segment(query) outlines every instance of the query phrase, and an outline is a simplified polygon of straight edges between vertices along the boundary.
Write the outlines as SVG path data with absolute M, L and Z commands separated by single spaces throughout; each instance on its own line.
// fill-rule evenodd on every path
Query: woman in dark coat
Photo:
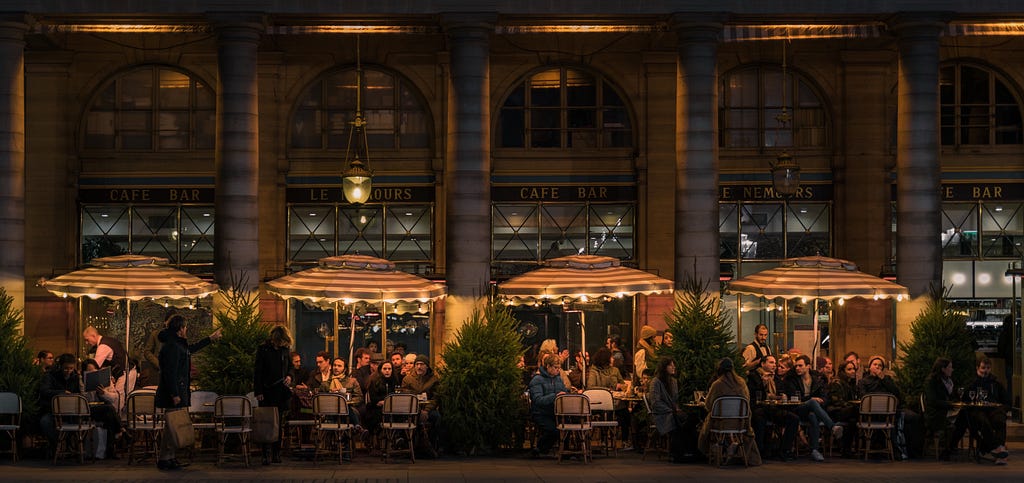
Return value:
M 950 452 L 955 448 L 966 427 L 966 422 L 958 413 L 952 412 L 954 404 L 958 399 L 954 383 L 952 379 L 953 367 L 951 360 L 946 358 L 937 358 L 924 388 L 925 415 L 925 425 L 941 438 L 942 448 L 939 459 L 948 460 Z
M 292 339 L 287 328 L 283 326 L 275 326 L 270 333 L 270 338 L 257 348 L 255 359 L 254 378 L 253 382 L 254 394 L 260 407 L 277 407 L 279 420 L 278 427 L 283 428 L 282 419 L 288 409 L 291 398 L 290 361 L 290 347 Z M 275 463 L 280 463 L 281 438 L 279 434 L 277 440 L 273 443 L 263 445 L 263 464 L 268 465 L 271 460 Z
M 377 372 L 372 375 L 368 386 L 368 390 L 365 395 L 366 409 L 366 427 L 372 434 L 376 434 L 380 425 L 384 400 L 388 395 L 395 392 L 401 387 L 402 381 L 402 377 L 399 371 L 394 370 L 393 364 L 389 361 L 385 361 L 380 366 Z
M 191 353 L 202 349 L 212 341 L 220 338 L 220 330 L 216 331 L 210 336 L 190 346 L 186 338 L 187 326 L 184 318 L 179 315 L 173 315 L 167 320 L 165 329 L 157 336 L 162 345 L 159 356 L 161 370 L 159 383 L 155 397 L 155 406 L 170 410 L 190 407 L 191 366 L 190 361 Z M 175 470 L 184 466 L 176 460 L 172 437 L 163 437 L 161 441 L 161 449 L 157 467 L 161 470 Z

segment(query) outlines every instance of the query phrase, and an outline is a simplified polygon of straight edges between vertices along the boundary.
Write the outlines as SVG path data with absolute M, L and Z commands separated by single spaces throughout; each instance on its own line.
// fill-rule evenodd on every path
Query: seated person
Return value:
M 377 373 L 371 376 L 368 392 L 365 394 L 366 408 L 366 425 L 368 430 L 375 434 L 379 428 L 381 420 L 384 401 L 387 396 L 395 392 L 400 388 L 402 377 L 393 369 L 394 364 L 389 361 L 381 364 Z M 397 359 L 401 360 L 401 356 Z
M 621 373 L 613 364 L 611 351 L 603 346 L 595 353 L 592 366 L 588 370 L 586 389 L 606 389 L 610 391 L 621 391 L 625 389 L 626 385 Z M 629 409 L 624 402 L 620 401 L 614 407 L 616 419 L 619 423 L 624 452 L 631 449 L 627 443 L 630 439 L 630 414 Z
M 888 365 L 886 359 L 876 354 L 869 359 L 867 372 L 857 384 L 858 395 L 862 397 L 867 394 L 874 393 L 890 394 L 896 397 L 898 405 L 902 398 L 902 393 L 892 377 L 887 373 Z M 923 434 L 920 418 L 918 414 L 904 407 L 897 410 L 897 420 L 902 420 L 902 425 L 898 424 L 903 429 L 891 433 L 894 451 L 897 459 L 905 460 L 909 458 L 907 443 L 907 436 L 918 436 Z M 919 448 L 915 445 L 915 450 Z
M 752 424 L 760 454 L 764 456 L 768 455 L 768 422 L 773 422 L 775 426 L 782 430 L 779 446 L 779 457 L 784 460 L 794 460 L 793 452 L 795 439 L 799 428 L 799 417 L 794 413 L 785 409 L 755 405 L 752 411 Z M 776 375 L 776 358 L 772 354 L 762 358 L 759 367 L 749 372 L 747 378 L 748 393 L 754 396 L 754 402 L 775 399 L 782 394 L 780 390 L 782 382 Z
M 44 376 L 40 384 L 39 393 L 40 425 L 52 448 L 56 450 L 57 435 L 51 401 L 56 395 L 71 394 L 81 394 L 82 388 L 82 380 L 76 369 L 76 363 L 74 355 L 65 353 L 61 355 L 51 369 Z M 121 424 L 120 418 L 115 407 L 109 404 L 90 406 L 90 412 L 93 420 L 108 431 L 107 448 L 108 459 L 116 459 L 114 444 L 116 440 L 124 436 L 125 432 Z
M 658 433 L 662 435 L 669 435 L 669 451 L 675 463 L 688 462 L 688 453 L 692 456 L 693 432 L 696 427 L 695 422 L 688 421 L 687 417 L 678 404 L 679 393 L 676 366 L 674 360 L 664 356 L 658 360 L 655 376 L 651 384 L 651 389 L 649 398 L 653 420 Z
M 97 400 L 105 402 L 110 405 L 116 407 L 118 406 L 118 394 L 110 384 L 97 387 L 97 388 L 94 394 Z M 84 374 L 88 372 L 99 371 L 99 364 L 93 359 L 87 359 L 82 362 L 81 368 L 84 380 Z
M 560 375 L 561 358 L 555 354 L 547 354 L 542 357 L 538 371 L 529 384 L 529 393 L 531 400 L 531 418 L 535 424 L 539 435 L 537 443 L 531 451 L 533 457 L 537 457 L 543 454 L 547 454 L 558 440 L 559 433 L 556 426 L 555 409 L 555 400 L 558 396 L 570 392 L 564 384 Z
M 363 393 L 358 383 L 354 377 L 348 376 L 345 369 L 346 367 L 345 360 L 339 357 L 333 359 L 331 376 L 329 380 L 321 385 L 320 392 L 340 393 L 346 397 L 350 409 L 349 414 L 350 423 L 357 426 L 357 432 L 362 428 L 359 425 L 365 411 L 365 407 Z
M 961 439 L 966 425 L 966 412 L 954 410 L 953 403 L 957 400 L 954 382 L 951 378 L 953 371 L 953 366 L 951 360 L 939 357 L 935 362 L 924 389 L 925 412 L 924 417 L 929 428 L 940 438 L 941 450 L 939 458 L 943 460 L 949 460 L 949 453 L 956 448 L 956 442 Z
M 810 456 L 814 461 L 821 462 L 824 458 L 820 451 L 820 431 L 819 422 L 823 424 L 832 437 L 841 438 L 843 431 L 842 426 L 836 426 L 824 408 L 827 396 L 825 379 L 821 374 L 811 368 L 811 362 L 808 355 L 800 355 L 795 358 L 793 368 L 787 375 L 783 382 L 783 392 L 791 397 L 796 397 L 801 401 L 801 405 L 796 408 L 796 412 L 802 421 L 807 422 L 806 431 L 810 448 Z
M 427 449 L 431 451 L 436 451 L 440 437 L 440 414 L 434 401 L 435 389 L 438 380 L 429 365 L 429 358 L 425 355 L 421 354 L 416 357 L 412 372 L 404 377 L 400 388 L 404 391 L 416 394 L 422 398 L 426 399 L 427 403 L 420 406 L 420 419 L 421 427 L 427 430 L 430 445 Z
M 968 427 L 980 434 L 979 453 L 990 453 L 995 460 L 996 464 L 1006 464 L 1009 454 L 1005 445 L 1006 439 L 1006 410 L 1010 397 L 1001 384 L 991 374 L 991 360 L 983 356 L 978 362 L 976 368 L 976 377 L 970 384 L 966 386 L 965 395 L 973 391 L 979 400 L 984 400 L 1000 404 L 991 408 L 971 408 L 968 412 Z M 987 397 L 982 398 L 981 393 Z
M 741 397 L 749 402 L 749 394 L 747 385 L 744 380 L 735 373 L 733 360 L 729 358 L 722 358 L 719 363 L 715 374 L 716 378 L 709 388 L 705 402 L 706 416 L 700 431 L 698 442 L 699 449 L 706 454 L 710 454 L 710 432 L 712 421 L 712 411 L 714 407 L 715 400 L 722 397 Z M 761 458 L 753 437 L 753 430 L 748 426 L 745 433 L 740 437 L 738 444 L 742 444 L 749 464 L 756 465 L 761 465 Z
M 859 406 L 853 402 L 857 397 L 856 386 L 857 368 L 855 363 L 851 361 L 843 361 L 839 366 L 838 373 L 829 384 L 829 402 L 827 409 L 834 422 L 845 422 L 850 430 L 845 431 L 841 440 L 841 449 L 843 457 L 852 457 L 851 447 L 856 433 L 855 429 L 859 414 Z

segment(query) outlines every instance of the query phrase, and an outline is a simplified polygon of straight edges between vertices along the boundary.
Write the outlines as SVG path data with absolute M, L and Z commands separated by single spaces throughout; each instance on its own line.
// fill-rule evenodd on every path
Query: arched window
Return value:
M 1001 76 L 990 70 L 976 66 L 958 63 L 940 68 L 941 130 L 941 144 L 951 146 L 974 145 L 1022 144 L 1022 117 L 1018 100 Z
M 91 103 L 86 115 L 82 144 L 85 150 L 143 151 L 164 152 L 210 150 L 214 149 L 215 129 L 215 94 L 207 84 L 190 74 L 165 66 L 144 66 L 119 75 L 102 87 Z
M 754 66 L 735 70 L 722 76 L 720 96 L 720 146 L 727 148 L 758 148 L 781 147 L 810 148 L 827 146 L 829 142 L 827 117 L 824 104 L 810 82 L 797 73 L 789 71 L 783 84 L 781 68 L 770 66 Z M 790 117 L 785 123 L 778 120 L 784 106 Z
M 430 123 L 424 104 L 409 82 L 391 73 L 371 68 L 363 68 L 362 91 L 362 110 L 367 123 L 366 130 L 369 149 L 427 148 L 430 138 Z M 356 68 L 335 72 L 315 82 L 300 96 L 291 124 L 291 147 L 303 149 L 345 149 L 348 141 L 348 132 L 355 114 L 357 101 L 356 90 Z
M 559 148 L 570 149 L 627 148 L 633 145 L 630 116 L 623 98 L 603 76 L 574 69 L 562 67 L 536 73 L 514 88 L 502 105 L 497 132 L 497 146 L 504 148 Z

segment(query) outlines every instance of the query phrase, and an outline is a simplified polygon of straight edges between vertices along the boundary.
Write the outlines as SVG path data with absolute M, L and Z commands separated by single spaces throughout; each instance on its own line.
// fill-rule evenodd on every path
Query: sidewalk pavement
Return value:
M 352 462 L 339 465 L 335 461 L 321 462 L 315 467 L 312 462 L 292 460 L 286 456 L 282 465 L 261 466 L 258 458 L 253 458 L 254 465 L 248 468 L 238 463 L 230 463 L 218 468 L 207 454 L 186 469 L 175 471 L 158 471 L 152 459 L 129 466 L 126 459 L 78 465 L 76 461 L 63 461 L 53 467 L 45 460 L 31 459 L 12 464 L 7 457 L 0 461 L 0 480 L 24 482 L 39 481 L 73 481 L 77 483 L 176 481 L 188 482 L 247 481 L 274 482 L 322 482 L 331 481 L 400 483 L 407 482 L 443 482 L 474 481 L 503 482 L 637 482 L 690 480 L 703 481 L 737 478 L 766 481 L 867 482 L 875 483 L 891 481 L 1024 481 L 1024 443 L 1011 441 L 1009 465 L 1003 466 L 970 461 L 942 462 L 929 459 L 900 462 L 851 460 L 835 457 L 816 464 L 805 457 L 797 461 L 785 463 L 770 461 L 759 467 L 744 468 L 741 464 L 719 468 L 704 464 L 679 465 L 651 457 L 645 461 L 635 452 L 620 452 L 618 457 L 595 456 L 594 461 L 586 465 L 575 459 L 559 463 L 553 458 L 529 459 L 525 455 L 487 458 L 445 457 L 435 460 L 418 459 L 415 464 L 401 459 L 384 464 L 380 458 L 357 452 Z

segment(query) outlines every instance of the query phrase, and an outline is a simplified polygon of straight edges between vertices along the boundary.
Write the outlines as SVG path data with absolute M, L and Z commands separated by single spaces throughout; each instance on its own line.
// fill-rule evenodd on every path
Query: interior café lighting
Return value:
M 367 138 L 365 129 L 366 123 L 361 110 L 361 88 L 362 70 L 361 66 L 359 37 L 357 35 L 356 40 L 356 98 L 357 104 L 354 118 L 351 122 L 345 156 L 345 164 L 347 168 L 342 174 L 342 187 L 345 198 L 351 203 L 362 204 L 368 201 L 371 193 L 373 172 L 369 165 L 369 158 Z
M 800 185 L 800 167 L 788 152 L 784 149 L 777 157 L 775 162 L 770 164 L 773 188 L 777 194 L 787 198 L 794 196 L 798 192 Z M 782 67 L 781 83 L 782 87 L 782 101 L 781 112 L 775 117 L 780 126 L 780 132 L 785 130 L 791 117 L 787 109 L 787 71 L 786 44 L 787 40 L 783 40 Z M 775 142 L 778 146 L 778 135 Z

